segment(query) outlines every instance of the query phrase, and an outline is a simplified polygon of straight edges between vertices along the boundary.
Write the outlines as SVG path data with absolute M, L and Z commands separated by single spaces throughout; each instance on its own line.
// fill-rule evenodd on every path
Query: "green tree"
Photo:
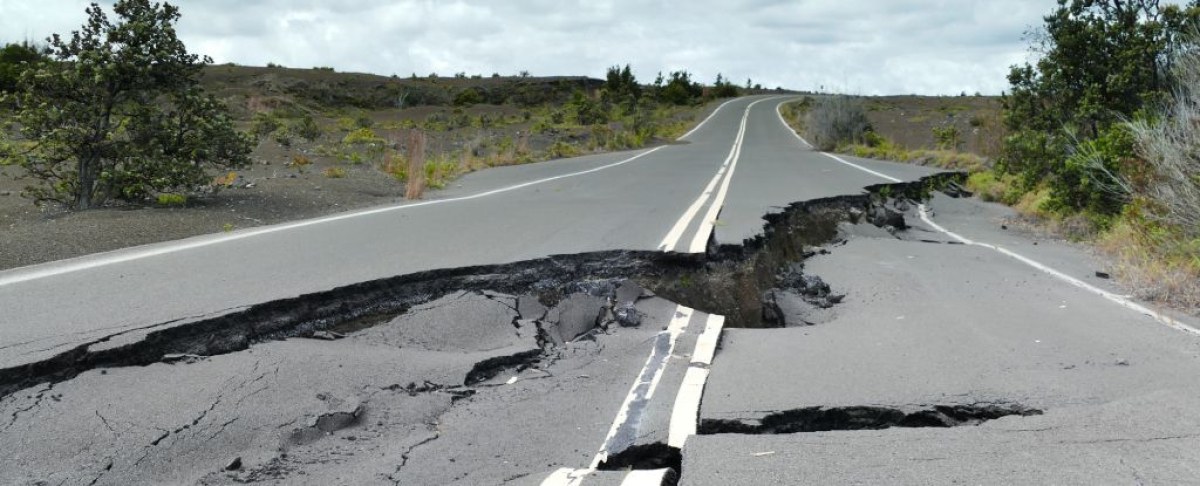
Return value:
M 622 69 L 620 66 L 612 66 L 607 70 L 605 83 L 603 87 L 603 100 L 608 103 L 616 103 L 633 104 L 642 96 L 642 89 L 635 77 L 632 73 L 630 65 L 626 64 Z
M 718 73 L 711 94 L 715 98 L 724 98 L 735 97 L 739 95 L 739 89 L 731 82 L 728 79 L 724 78 L 722 74 Z M 750 89 L 749 79 L 747 85 L 747 90 Z
M 14 118 L 32 148 L 7 155 L 41 183 L 25 192 L 38 202 L 57 201 L 77 209 L 89 209 L 111 198 L 139 200 L 156 193 L 191 190 L 212 180 L 204 170 L 210 166 L 235 168 L 247 165 L 251 143 L 247 136 L 235 130 L 224 106 L 198 86 L 198 74 L 212 60 L 188 53 L 173 27 L 180 17 L 178 7 L 141 0 L 118 0 L 114 6 L 115 23 L 97 3 L 86 9 L 88 21 L 67 39 L 56 34 L 48 39 L 54 60 L 23 73 L 16 97 L 19 108 Z
M 1121 207 L 1115 200 L 1098 200 L 1090 193 L 1078 190 L 1088 175 L 1075 156 L 1079 151 L 1099 148 L 1129 150 L 1128 144 L 1116 143 L 1092 144 L 1091 139 L 1117 137 L 1112 128 L 1162 100 L 1168 92 L 1171 50 L 1176 48 L 1185 28 L 1200 17 L 1200 8 L 1195 0 L 1185 6 L 1163 5 L 1157 0 L 1058 0 L 1058 6 L 1047 16 L 1042 30 L 1034 38 L 1032 49 L 1041 55 L 1036 63 L 1013 67 L 1008 77 L 1010 92 L 1004 99 L 1004 123 L 1012 134 L 1006 139 L 999 167 L 1006 172 L 1020 175 L 1026 188 L 1049 183 L 1052 198 L 1062 209 L 1115 211 Z M 1098 160 L 1115 161 L 1133 154 L 1105 154 Z
M 484 97 L 474 88 L 466 88 L 458 93 L 455 97 L 454 102 L 454 106 L 470 106 L 484 102 Z
M 43 49 L 28 41 L 24 41 L 20 43 L 9 43 L 0 50 L 0 93 L 14 91 L 17 87 L 21 74 L 25 71 L 48 59 Z
M 1001 170 L 1020 175 L 1026 189 L 1047 181 L 1052 188 L 1052 195 L 1062 207 L 1072 209 L 1111 208 L 1120 206 L 1081 197 L 1080 191 L 1060 191 L 1054 188 L 1079 187 L 1057 179 L 1079 180 L 1079 165 L 1068 167 L 1067 161 L 1077 148 L 1091 140 L 1109 135 L 1114 124 L 1132 118 L 1142 109 L 1163 99 L 1167 93 L 1170 52 L 1175 49 L 1186 26 L 1200 17 L 1200 11 L 1195 0 L 1185 6 L 1160 4 L 1159 0 L 1059 0 L 1056 9 L 1045 17 L 1043 30 L 1034 36 L 1033 50 L 1041 55 L 1035 63 L 1013 67 L 1008 77 L 1011 92 L 1004 97 L 1004 120 L 1012 134 L 1007 138 L 1000 162 Z M 1115 150 L 1127 148 L 1126 144 L 1107 143 L 1099 145 Z M 1131 154 L 1107 154 L 1103 160 L 1119 160 Z
M 659 96 L 661 101 L 677 105 L 685 105 L 690 104 L 699 99 L 703 92 L 702 87 L 691 80 L 691 75 L 686 71 L 676 71 L 670 73 L 665 85 L 659 91 Z
M 592 125 L 608 123 L 608 113 L 601 104 L 586 93 L 581 90 L 575 90 L 571 99 L 567 102 L 565 107 L 574 117 L 577 123 L 581 125 Z

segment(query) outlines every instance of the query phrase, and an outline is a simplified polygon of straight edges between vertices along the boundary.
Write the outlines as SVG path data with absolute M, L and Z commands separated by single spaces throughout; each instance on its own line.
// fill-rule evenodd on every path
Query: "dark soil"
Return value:
M 983 96 L 934 97 L 921 96 L 889 96 L 868 98 L 867 104 L 868 118 L 875 132 L 909 149 L 938 149 L 934 134 L 934 127 L 953 126 L 959 131 L 961 143 L 958 150 L 993 158 L 999 154 L 1004 134 L 1000 116 L 1001 103 L 999 97 Z

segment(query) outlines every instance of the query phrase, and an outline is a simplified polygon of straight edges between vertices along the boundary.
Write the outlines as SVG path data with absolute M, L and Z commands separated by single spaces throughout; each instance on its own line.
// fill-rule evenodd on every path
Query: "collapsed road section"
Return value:
M 10 459 L 0 473 L 0 482 L 66 484 L 303 482 L 320 483 L 492 484 L 533 478 L 557 466 L 586 463 L 598 442 L 581 424 L 608 423 L 650 343 L 685 306 L 701 311 L 680 331 L 698 333 L 707 314 L 725 315 L 731 327 L 773 327 L 810 324 L 843 298 L 820 279 L 804 273 L 801 262 L 837 236 L 841 222 L 868 222 L 881 228 L 902 229 L 904 206 L 935 188 L 952 187 L 959 175 L 943 174 L 916 182 L 873 187 L 871 193 L 797 203 L 767 218 L 764 234 L 739 246 L 713 247 L 704 255 L 620 251 L 561 256 L 508 264 L 433 271 L 378 280 L 102 338 L 42 361 L 0 371 L 1 452 Z M 665 439 L 636 434 L 624 450 L 609 450 L 610 466 L 666 465 L 678 470 L 679 458 L 662 462 L 637 451 L 679 455 L 677 448 L 654 446 Z

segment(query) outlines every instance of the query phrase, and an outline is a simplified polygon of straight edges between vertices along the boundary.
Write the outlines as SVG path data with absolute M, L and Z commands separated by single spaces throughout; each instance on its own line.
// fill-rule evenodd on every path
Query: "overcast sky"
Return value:
M 182 0 L 179 32 L 191 52 L 209 55 L 216 61 L 260 66 L 272 62 L 290 67 L 332 66 L 338 70 L 385 74 L 514 74 L 525 69 L 535 75 L 587 75 L 601 78 L 609 65 L 630 63 L 641 82 L 651 82 L 656 72 L 686 69 L 708 84 L 721 72 L 741 85 L 747 77 L 764 86 L 811 90 L 819 87 L 858 94 L 957 94 L 961 92 L 996 94 L 1005 89 L 1008 66 L 1029 59 L 1024 34 L 1055 6 L 1053 0 L 487 0 L 459 1 L 403 0 Z M 86 0 L 0 0 L 0 41 L 40 39 L 53 32 L 67 33 L 83 24 Z

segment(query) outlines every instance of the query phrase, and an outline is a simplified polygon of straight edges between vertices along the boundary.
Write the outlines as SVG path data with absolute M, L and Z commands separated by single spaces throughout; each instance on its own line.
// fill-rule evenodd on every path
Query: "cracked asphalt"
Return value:
M 866 196 L 864 188 L 892 180 L 895 195 L 938 181 L 927 168 L 848 158 L 840 163 L 810 150 L 781 123 L 775 107 L 787 98 L 753 97 L 731 101 L 679 144 L 639 152 L 601 155 L 478 172 L 434 200 L 317 220 L 167 243 L 0 272 L 0 415 L 0 484 L 696 484 L 1187 483 L 1200 476 L 1199 337 L 1166 326 L 987 247 L 966 245 L 920 221 L 915 202 Z M 937 223 L 977 241 L 999 244 L 1110 292 L 1122 290 L 1090 276 L 1100 265 L 1077 248 L 999 229 L 1005 209 L 939 194 L 929 203 Z M 709 242 L 706 252 L 664 255 L 660 245 L 671 240 Z M 717 313 L 751 329 L 731 329 Z
M 685 444 L 682 484 L 1189 484 L 1200 478 L 1200 339 L 1163 325 L 989 249 L 955 244 L 909 215 L 910 230 L 892 233 L 844 225 L 845 239 L 805 262 L 805 272 L 820 276 L 847 298 L 817 325 L 781 329 L 727 329 L 704 396 L 701 433 Z M 813 407 L 888 407 L 908 411 L 940 406 L 989 406 L 1017 405 L 1042 412 L 1035 415 L 1017 415 L 951 428 L 892 427 L 885 430 L 855 430 L 851 423 L 805 431 L 799 418 L 776 435 L 748 435 L 729 424 L 752 426 L 773 415 Z M 938 196 L 930 204 L 942 223 L 984 241 L 1002 241 L 1007 247 L 1056 264 L 1070 275 L 1100 285 L 1112 285 L 1092 275 L 1099 263 L 1077 249 L 1000 229 L 1002 208 Z M 710 421 L 710 434 L 703 433 L 703 421 Z

